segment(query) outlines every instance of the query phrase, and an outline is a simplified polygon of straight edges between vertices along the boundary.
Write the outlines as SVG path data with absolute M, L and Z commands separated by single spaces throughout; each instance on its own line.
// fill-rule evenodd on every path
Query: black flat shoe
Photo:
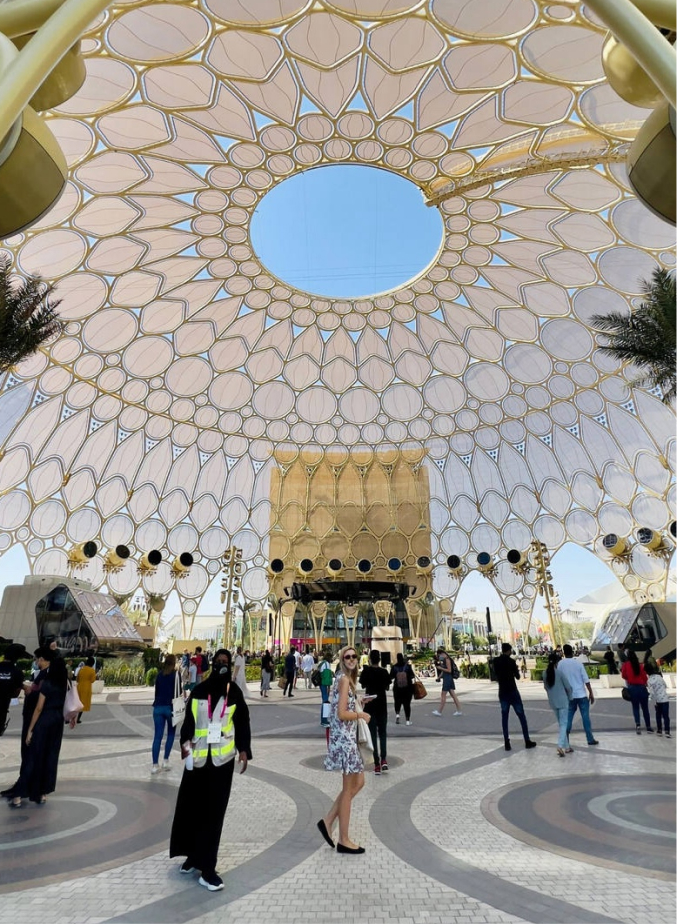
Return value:
M 331 848 L 335 848 L 335 844 L 329 832 L 323 819 L 316 823 L 318 829 L 327 843 Z
M 359 846 L 355 848 L 351 848 L 347 847 L 340 843 L 337 843 L 336 846 L 337 853 L 351 854 L 354 855 L 363 854 L 366 852 L 364 847 Z

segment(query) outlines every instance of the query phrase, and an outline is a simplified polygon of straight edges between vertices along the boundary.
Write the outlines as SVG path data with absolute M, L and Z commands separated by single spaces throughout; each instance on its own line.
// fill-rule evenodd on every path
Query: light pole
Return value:
M 222 555 L 222 580 L 221 603 L 225 604 L 223 642 L 224 647 L 228 647 L 232 630 L 232 607 L 238 600 L 241 577 L 244 572 L 244 564 L 242 560 L 242 549 L 231 546 Z

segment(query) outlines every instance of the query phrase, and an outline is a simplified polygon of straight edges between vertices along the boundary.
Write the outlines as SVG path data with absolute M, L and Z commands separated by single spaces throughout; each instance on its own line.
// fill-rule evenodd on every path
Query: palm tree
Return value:
M 634 380 L 633 384 L 661 389 L 663 403 L 673 402 L 677 393 L 675 295 L 675 275 L 663 269 L 655 269 L 651 282 L 644 281 L 642 288 L 645 299 L 639 307 L 629 315 L 619 312 L 592 316 L 592 325 L 606 333 L 609 341 L 600 349 L 619 360 L 638 366 L 642 374 Z
M 10 272 L 11 262 L 5 254 L 0 259 L 0 373 L 7 372 L 10 368 L 37 351 L 41 345 L 62 332 L 64 325 L 55 312 L 60 302 L 48 298 L 54 290 L 53 286 L 46 284 L 38 277 L 29 277 L 17 284 L 11 280 Z

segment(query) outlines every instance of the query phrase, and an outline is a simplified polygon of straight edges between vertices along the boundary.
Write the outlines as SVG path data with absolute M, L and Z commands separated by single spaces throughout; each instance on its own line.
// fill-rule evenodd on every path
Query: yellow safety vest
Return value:
M 235 758 L 235 749 L 233 717 L 236 705 L 228 706 L 221 719 L 221 712 L 225 701 L 221 696 L 213 709 L 212 720 L 221 720 L 221 737 L 219 743 L 207 744 L 209 717 L 207 700 L 197 699 L 192 699 L 192 711 L 195 723 L 193 754 L 194 767 L 200 767 L 205 765 L 208 753 L 211 753 L 212 763 L 216 766 L 220 766 Z

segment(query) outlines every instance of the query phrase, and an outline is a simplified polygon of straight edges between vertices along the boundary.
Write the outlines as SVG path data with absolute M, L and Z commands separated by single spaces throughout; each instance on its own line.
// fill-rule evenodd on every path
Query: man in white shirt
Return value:
M 567 726 L 567 738 L 570 734 L 575 713 L 579 708 L 588 745 L 593 746 L 599 743 L 594 737 L 591 726 L 589 711 L 590 707 L 594 702 L 594 696 L 589 678 L 583 664 L 573 656 L 573 649 L 571 645 L 565 644 L 563 648 L 564 659 L 559 662 L 557 668 L 558 672 L 568 684 L 570 688 L 569 710 Z
M 293 687 L 296 688 L 299 675 L 301 671 L 301 665 L 302 657 L 297 648 L 294 652 L 295 666 L 295 671 Z
M 303 672 L 305 680 L 305 689 L 311 689 L 311 675 L 315 666 L 315 662 L 312 654 L 307 650 L 301 661 L 301 669 Z

